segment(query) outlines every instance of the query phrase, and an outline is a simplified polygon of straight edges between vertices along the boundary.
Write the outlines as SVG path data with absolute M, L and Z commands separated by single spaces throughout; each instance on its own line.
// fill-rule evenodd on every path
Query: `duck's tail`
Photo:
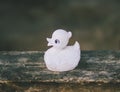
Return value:
M 80 49 L 80 45 L 77 40 L 74 45 L 74 46 L 76 49 Z

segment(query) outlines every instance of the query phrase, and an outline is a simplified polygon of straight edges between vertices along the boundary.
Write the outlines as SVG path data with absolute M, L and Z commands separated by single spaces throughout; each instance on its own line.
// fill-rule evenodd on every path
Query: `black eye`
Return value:
M 57 38 L 55 41 L 56 44 L 60 43 L 60 42 Z

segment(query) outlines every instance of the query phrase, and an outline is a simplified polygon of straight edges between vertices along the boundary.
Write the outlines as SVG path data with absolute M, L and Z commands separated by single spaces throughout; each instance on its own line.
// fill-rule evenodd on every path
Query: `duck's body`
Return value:
M 80 46 L 78 42 L 76 41 L 74 45 L 72 46 L 67 46 L 68 43 L 70 38 L 71 38 L 72 34 L 71 32 L 66 32 L 65 30 L 59 29 L 57 30 L 53 33 L 52 38 L 47 38 L 48 44 L 48 46 L 54 46 L 50 48 L 45 52 L 44 58 L 47 68 L 52 71 L 68 71 L 74 69 L 78 64 L 80 60 Z
M 68 71 L 73 69 L 78 65 L 80 58 L 80 51 L 79 49 L 80 47 L 78 42 L 77 42 L 72 46 L 67 46 L 63 49 L 62 50 L 58 49 L 57 49 L 53 47 L 47 50 L 45 54 L 45 62 L 48 69 L 54 71 Z

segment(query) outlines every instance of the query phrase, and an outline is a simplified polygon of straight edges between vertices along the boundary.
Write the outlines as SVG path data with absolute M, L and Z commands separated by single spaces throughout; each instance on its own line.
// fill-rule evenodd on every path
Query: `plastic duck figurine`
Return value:
M 80 54 L 81 54 L 79 42 L 78 44 L 77 40 L 73 46 L 67 46 L 68 43 L 70 38 L 72 37 L 72 33 L 70 32 L 68 32 L 62 29 L 60 29 L 56 30 L 54 33 L 53 31 L 52 38 L 47 38 L 48 44 L 48 46 L 52 46 L 52 47 L 48 49 L 45 53 L 44 58 L 47 68 L 52 71 L 58 71 L 60 72 L 65 71 L 69 71 L 74 69 L 78 64 L 80 60 Z

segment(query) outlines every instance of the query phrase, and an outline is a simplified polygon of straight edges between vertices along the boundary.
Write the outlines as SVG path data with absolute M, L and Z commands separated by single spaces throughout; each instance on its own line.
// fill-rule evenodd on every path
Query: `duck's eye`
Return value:
M 60 42 L 57 38 L 55 41 L 56 44 L 60 43 Z

